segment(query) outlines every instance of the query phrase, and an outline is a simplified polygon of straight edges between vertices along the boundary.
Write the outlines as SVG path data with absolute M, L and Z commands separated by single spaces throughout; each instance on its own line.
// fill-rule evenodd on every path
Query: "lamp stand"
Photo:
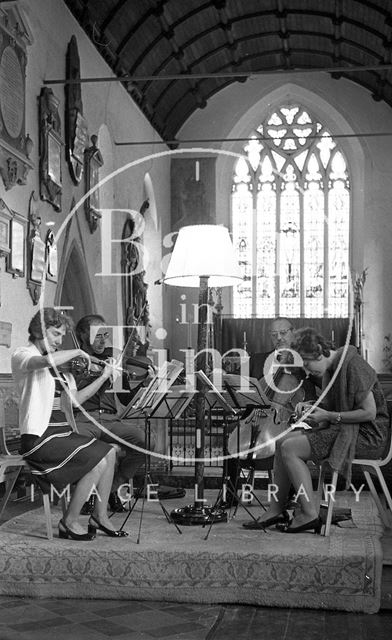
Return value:
M 195 400 L 196 417 L 195 446 L 195 504 L 173 510 L 170 515 L 174 522 L 185 526 L 190 525 L 203 525 L 227 521 L 227 513 L 221 509 L 206 505 L 204 499 L 204 467 L 205 445 L 205 410 L 206 406 L 205 393 L 205 387 L 198 378 L 197 383 L 197 392 Z M 196 365 L 197 369 L 206 372 L 207 366 L 207 340 L 208 288 L 208 276 L 200 276 L 198 310 L 198 335 Z

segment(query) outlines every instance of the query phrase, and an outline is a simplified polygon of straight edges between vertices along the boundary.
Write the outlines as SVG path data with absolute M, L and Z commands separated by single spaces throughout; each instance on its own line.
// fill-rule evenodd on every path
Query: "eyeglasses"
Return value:
M 270 332 L 270 336 L 274 339 L 279 337 L 280 336 L 285 337 L 288 333 L 292 331 L 291 327 L 290 329 L 287 329 L 278 331 L 274 331 Z
M 106 340 L 108 339 L 110 335 L 109 332 L 106 332 L 102 333 L 97 333 L 94 338 L 94 340 Z

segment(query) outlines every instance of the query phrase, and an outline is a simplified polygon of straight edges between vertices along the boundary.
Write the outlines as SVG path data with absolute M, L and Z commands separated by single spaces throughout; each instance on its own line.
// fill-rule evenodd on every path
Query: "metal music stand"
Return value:
M 151 385 L 155 393 L 148 393 L 144 394 L 144 400 L 138 403 L 137 409 L 127 414 L 127 419 L 144 419 L 145 425 L 145 448 L 144 471 L 144 478 L 142 487 L 136 491 L 131 505 L 123 523 L 120 528 L 121 531 L 126 524 L 140 498 L 142 498 L 142 505 L 140 517 L 137 544 L 140 544 L 141 530 L 146 499 L 147 487 L 152 484 L 150 465 L 150 457 L 147 452 L 150 450 L 151 428 L 151 419 L 165 419 L 170 420 L 177 419 L 191 402 L 195 392 L 186 390 L 182 387 L 168 389 L 164 392 L 159 391 L 159 385 L 157 388 L 155 383 Z M 158 496 L 158 502 L 167 521 L 175 526 L 179 534 L 183 533 L 174 521 Z M 167 383 L 171 382 L 166 380 Z
M 224 380 L 224 386 L 233 405 L 238 410 L 247 408 L 253 405 L 255 409 L 269 409 L 271 404 L 263 389 L 261 387 L 257 379 L 249 378 L 247 381 L 249 385 L 249 390 L 243 390 L 241 377 L 237 375 L 227 375 Z M 232 456 L 237 458 L 237 475 L 234 488 L 229 487 L 228 479 L 228 475 L 224 478 L 223 482 L 227 487 L 231 496 L 236 498 L 238 481 L 243 472 L 243 468 L 240 464 L 239 450 L 240 446 L 240 435 L 239 431 L 240 425 L 237 426 L 237 453 Z M 244 457 L 244 461 L 248 461 L 250 470 L 256 466 L 258 461 L 269 460 L 272 456 L 267 456 L 264 458 L 254 458 L 252 451 L 256 445 L 258 432 L 251 429 L 251 435 L 249 445 L 250 452 Z M 242 501 L 238 501 L 235 507 L 233 517 L 235 516 L 239 505 L 248 513 L 253 520 L 257 520 Z M 252 489 L 248 492 L 264 510 L 267 510 Z M 264 469 L 268 470 L 269 466 Z M 245 474 L 242 475 L 246 479 Z
M 175 509 L 170 514 L 172 519 L 179 524 L 187 525 L 200 525 L 204 526 L 219 522 L 227 522 L 227 512 L 217 507 L 217 500 L 213 506 L 199 505 L 195 502 L 195 504 Z M 236 416 L 238 412 L 234 407 L 232 407 L 218 389 L 205 374 L 201 369 L 195 373 L 198 381 L 208 391 L 204 391 L 204 404 L 208 407 L 210 412 L 219 407 L 227 415 L 232 415 Z

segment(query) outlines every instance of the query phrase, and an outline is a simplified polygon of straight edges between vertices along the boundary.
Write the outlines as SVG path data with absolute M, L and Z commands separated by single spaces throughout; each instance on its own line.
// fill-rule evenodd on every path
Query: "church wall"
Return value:
M 148 172 L 157 206 L 152 220 L 150 209 L 146 213 L 142 240 L 151 258 L 145 265 L 152 333 L 162 326 L 162 287 L 153 284 L 161 275 L 161 235 L 169 215 L 170 158 L 157 158 L 153 155 L 166 149 L 163 145 L 115 146 L 116 141 L 159 140 L 158 135 L 119 82 L 82 84 L 83 114 L 88 124 L 89 136 L 96 133 L 105 164 L 100 171 L 100 178 L 129 163 L 138 163 L 119 174 L 102 188 L 100 207 L 115 208 L 112 218 L 112 239 L 120 239 L 127 213 L 119 213 L 118 209 L 138 210 L 146 197 L 145 176 Z M 19 3 L 35 41 L 27 50 L 28 59 L 26 75 L 26 129 L 34 143 L 31 159 L 36 167 L 29 172 L 26 185 L 17 185 L 7 191 L 0 177 L 0 196 L 10 208 L 27 218 L 29 198 L 33 190 L 39 196 L 38 115 L 38 97 L 45 79 L 64 78 L 67 46 L 73 34 L 77 39 L 81 68 L 81 77 L 105 77 L 114 75 L 61 0 L 36 0 Z M 102 269 L 103 252 L 107 251 L 108 243 L 107 235 L 102 240 L 101 225 L 91 234 L 82 205 L 58 238 L 59 272 L 58 283 L 46 281 L 43 299 L 45 306 L 60 302 L 66 262 L 75 246 L 84 263 L 91 289 L 93 311 L 102 312 L 110 323 L 121 324 L 121 279 L 117 276 L 96 276 Z M 13 278 L 11 274 L 5 272 L 5 257 L 0 259 L 0 321 L 12 323 L 11 347 L 0 346 L 0 372 L 10 372 L 10 356 L 14 347 L 27 341 L 27 327 L 29 320 L 39 307 L 33 303 L 26 286 L 26 278 Z M 48 226 L 57 234 L 72 207 L 73 201 L 78 202 L 85 193 L 84 180 L 75 186 L 70 176 L 63 146 L 61 155 L 62 169 L 62 211 L 57 213 L 50 204 L 39 199 L 37 205 L 41 221 L 41 238 L 45 238 Z M 65 142 L 65 107 L 64 86 L 60 84 L 51 86 L 60 103 L 59 107 L 62 129 L 62 138 Z M 119 272 L 121 248 L 118 243 L 111 246 L 113 272 Z M 164 346 L 161 340 L 157 347 Z
M 194 113 L 184 125 L 177 137 L 188 139 L 228 138 L 247 136 L 252 127 L 258 123 L 266 110 L 282 101 L 300 100 L 330 128 L 331 133 L 342 134 L 392 132 L 392 109 L 383 102 L 375 102 L 368 91 L 347 79 L 334 80 L 326 74 L 309 74 L 282 74 L 249 79 L 246 83 L 238 83 L 231 85 L 208 101 L 207 107 Z M 392 193 L 391 168 L 391 138 L 387 136 L 359 137 L 354 137 L 338 139 L 350 163 L 352 191 L 352 238 L 351 269 L 358 274 L 368 267 L 367 279 L 364 289 L 364 319 L 365 345 L 370 363 L 379 371 L 383 370 L 383 336 L 392 331 L 392 286 L 390 276 L 392 264 L 391 203 Z M 210 143 L 209 148 L 217 150 L 216 175 L 216 221 L 230 227 L 230 189 L 233 161 L 231 157 L 223 155 L 217 151 L 240 152 L 243 142 Z M 230 313 L 230 291 L 225 289 L 223 313 Z

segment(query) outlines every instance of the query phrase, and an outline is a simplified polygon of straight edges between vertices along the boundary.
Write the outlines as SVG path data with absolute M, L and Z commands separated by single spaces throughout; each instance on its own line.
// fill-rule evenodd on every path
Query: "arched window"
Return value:
M 276 108 L 252 133 L 243 150 L 244 156 L 235 163 L 232 187 L 232 217 L 233 239 L 245 280 L 233 293 L 233 314 L 237 317 L 272 317 L 276 316 L 301 317 L 348 317 L 350 206 L 350 183 L 346 160 L 339 146 L 322 123 L 317 121 L 308 110 L 299 105 Z

